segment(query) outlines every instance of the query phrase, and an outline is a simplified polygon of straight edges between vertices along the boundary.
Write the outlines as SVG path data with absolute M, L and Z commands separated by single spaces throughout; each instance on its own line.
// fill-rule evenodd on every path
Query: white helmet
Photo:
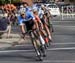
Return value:
M 23 5 L 21 5 L 20 8 L 23 8 Z
M 20 9 L 19 13 L 22 14 L 22 13 L 26 13 L 26 9 L 25 8 L 21 8 L 23 9 Z
M 45 7 L 43 4 L 41 6 L 42 8 Z
M 20 14 L 20 15 L 25 14 L 25 11 L 21 11 Z
M 33 11 L 37 11 L 37 7 L 33 7 Z

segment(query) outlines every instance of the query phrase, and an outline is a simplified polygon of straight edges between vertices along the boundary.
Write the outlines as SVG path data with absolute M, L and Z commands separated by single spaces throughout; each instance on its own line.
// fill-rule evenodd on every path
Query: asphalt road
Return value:
M 56 20 L 54 21 L 53 22 L 54 29 L 53 38 L 53 42 L 52 42 L 50 47 L 48 48 L 47 53 L 47 57 L 45 58 L 44 59 L 42 62 L 36 61 L 36 56 L 34 55 L 36 55 L 33 48 L 31 44 L 25 44 L 14 47 L 10 47 L 1 49 L 0 54 L 0 63 L 75 63 L 75 21 L 74 20 L 72 21 L 65 21 L 67 20 L 63 21 L 59 21 L 61 20 L 57 21 Z

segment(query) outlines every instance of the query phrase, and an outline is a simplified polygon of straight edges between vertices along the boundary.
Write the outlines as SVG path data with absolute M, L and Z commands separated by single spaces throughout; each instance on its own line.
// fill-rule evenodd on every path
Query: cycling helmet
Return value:
M 25 14 L 26 13 L 26 9 L 25 8 L 21 8 L 23 9 L 20 9 L 19 13 L 21 14 Z
M 23 10 L 21 12 L 20 10 L 20 15 L 27 13 Z
M 33 12 L 37 11 L 37 7 L 33 7 Z
M 45 7 L 42 3 L 41 8 Z
M 20 8 L 23 8 L 23 5 L 21 5 Z

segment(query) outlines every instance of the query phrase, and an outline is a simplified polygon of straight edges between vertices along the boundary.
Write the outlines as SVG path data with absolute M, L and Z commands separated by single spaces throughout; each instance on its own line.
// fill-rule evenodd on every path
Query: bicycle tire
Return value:
M 39 61 L 42 61 L 43 59 L 41 55 L 41 53 L 38 46 L 36 47 L 34 43 L 35 42 L 37 46 L 37 43 L 34 37 L 32 37 L 32 33 L 34 36 L 34 33 L 32 32 L 29 34 L 32 42 L 32 44 L 34 48 L 37 55 Z

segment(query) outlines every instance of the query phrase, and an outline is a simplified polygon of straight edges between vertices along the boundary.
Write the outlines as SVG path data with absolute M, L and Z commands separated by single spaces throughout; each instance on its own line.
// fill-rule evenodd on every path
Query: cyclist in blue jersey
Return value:
M 34 16 L 33 13 L 29 12 L 22 11 L 22 12 L 21 11 L 19 17 L 18 17 L 18 22 L 20 26 L 20 29 L 21 29 L 23 35 L 25 34 L 25 25 L 28 32 L 28 30 L 31 30 L 35 28 L 38 28 L 37 24 Z M 36 25 L 34 26 L 34 25 Z M 25 22 L 25 23 L 24 23 Z M 36 26 L 36 27 L 35 26 Z

